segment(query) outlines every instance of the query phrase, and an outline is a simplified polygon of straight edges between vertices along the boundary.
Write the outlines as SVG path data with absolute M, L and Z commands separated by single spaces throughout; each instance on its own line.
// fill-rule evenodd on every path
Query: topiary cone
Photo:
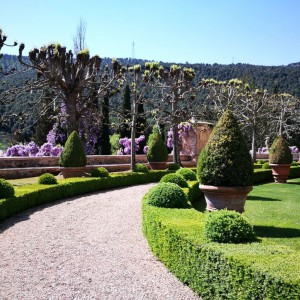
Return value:
M 87 160 L 86 156 L 81 139 L 80 138 L 76 131 L 73 131 L 68 138 L 65 144 L 63 151 L 59 160 L 59 165 L 63 167 L 82 167 L 86 166 Z
M 160 134 L 158 133 L 156 133 L 152 135 L 146 155 L 149 162 L 166 162 L 168 158 L 168 151 L 166 146 Z
M 286 141 L 283 136 L 279 135 L 274 141 L 269 151 L 269 163 L 272 164 L 291 164 L 293 160 L 293 156 L 287 142 Z

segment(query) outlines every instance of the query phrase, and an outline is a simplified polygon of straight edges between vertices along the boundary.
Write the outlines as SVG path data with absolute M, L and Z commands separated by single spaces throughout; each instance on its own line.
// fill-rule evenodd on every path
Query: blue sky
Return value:
M 300 0 L 188 0 L 184 1 L 174 0 L 84 0 L 79 1 L 57 0 L 46 1 L 26 0 L 11 0 L 1 2 L 1 13 L 0 26 L 11 42 L 15 40 L 26 43 L 25 53 L 35 47 L 39 47 L 52 42 L 58 42 L 69 49 L 73 49 L 73 38 L 81 18 L 87 23 L 86 39 L 88 47 L 92 55 L 97 54 L 103 57 L 120 57 L 124 58 L 132 56 L 132 43 L 134 42 L 135 57 L 150 60 L 180 63 L 218 63 L 222 64 L 241 63 L 247 63 L 259 65 L 284 65 L 300 61 Z M 3 47 L 1 53 L 17 54 L 19 49 Z

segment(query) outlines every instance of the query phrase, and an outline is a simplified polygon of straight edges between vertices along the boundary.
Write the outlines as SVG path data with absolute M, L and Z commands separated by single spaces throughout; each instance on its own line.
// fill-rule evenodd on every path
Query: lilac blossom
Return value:
M 130 139 L 126 137 L 124 138 L 119 139 L 119 144 L 122 146 L 121 149 L 118 150 L 117 154 L 120 155 L 130 155 L 131 153 L 131 139 Z M 143 135 L 142 135 L 135 139 L 135 150 L 136 152 L 139 150 L 140 146 L 139 144 L 145 140 L 145 136 Z

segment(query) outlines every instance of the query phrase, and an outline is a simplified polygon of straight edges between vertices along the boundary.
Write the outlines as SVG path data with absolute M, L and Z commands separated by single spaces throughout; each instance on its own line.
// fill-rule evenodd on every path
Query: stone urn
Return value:
M 248 193 L 252 190 L 252 186 L 238 187 L 229 187 L 217 186 L 201 185 L 200 183 L 199 188 L 203 191 L 207 205 L 206 208 L 209 212 L 210 211 L 223 209 L 234 210 L 241 213 L 244 212 L 244 207 L 245 203 Z

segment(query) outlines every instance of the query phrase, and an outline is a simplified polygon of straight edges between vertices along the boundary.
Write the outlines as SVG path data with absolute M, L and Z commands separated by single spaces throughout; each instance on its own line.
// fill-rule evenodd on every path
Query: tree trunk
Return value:
M 172 103 L 172 121 L 173 139 L 173 162 L 179 165 L 181 165 L 180 156 L 179 142 L 178 131 L 178 119 L 176 115 L 177 111 L 178 96 L 177 91 L 174 93 L 174 97 Z
M 256 142 L 256 126 L 253 126 L 252 131 L 252 160 L 254 164 L 256 161 L 256 149 L 257 151 Z
M 66 115 L 67 123 L 67 134 L 68 136 L 75 130 L 78 134 L 78 122 L 76 106 L 76 102 L 78 94 L 68 94 L 70 95 L 66 95 L 65 100 L 66 111 L 67 117 Z
M 136 93 L 134 94 L 133 109 L 132 119 L 131 136 L 131 170 L 133 170 L 135 166 L 136 162 L 135 146 L 135 142 L 137 127 L 137 123 L 138 105 L 138 97 Z

